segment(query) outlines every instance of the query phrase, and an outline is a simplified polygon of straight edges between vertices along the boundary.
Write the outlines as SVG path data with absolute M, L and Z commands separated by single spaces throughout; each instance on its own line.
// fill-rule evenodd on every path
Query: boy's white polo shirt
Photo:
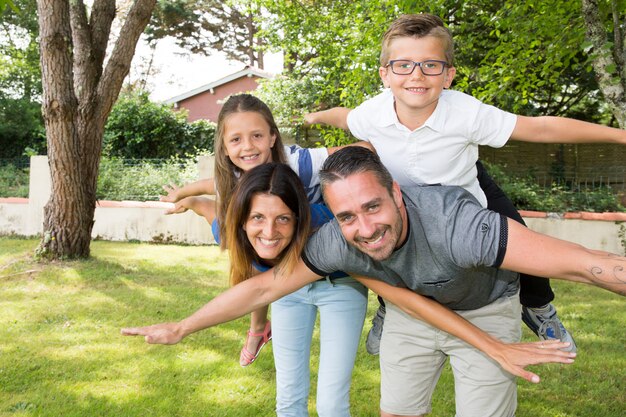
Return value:
M 444 90 L 439 99 L 436 109 L 423 125 L 412 131 L 400 123 L 394 108 L 394 98 L 391 90 L 387 89 L 379 95 L 363 103 L 348 114 L 347 123 L 352 134 L 359 139 L 371 142 L 385 166 L 400 185 L 433 184 L 456 185 L 463 187 L 475 196 L 485 208 L 487 204 L 487 200 L 478 183 L 475 163 L 478 158 L 478 144 L 497 148 L 503 146 L 511 136 L 517 120 L 516 115 L 485 104 L 466 94 L 451 90 Z

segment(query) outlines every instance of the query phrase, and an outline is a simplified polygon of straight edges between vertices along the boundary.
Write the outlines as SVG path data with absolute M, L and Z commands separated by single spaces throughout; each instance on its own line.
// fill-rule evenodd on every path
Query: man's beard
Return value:
M 397 220 L 393 226 L 387 225 L 383 225 L 378 227 L 371 237 L 365 238 L 357 235 L 351 243 L 351 244 L 360 251 L 367 255 L 375 261 L 383 261 L 387 259 L 391 256 L 399 242 L 402 231 L 402 220 L 399 209 L 396 208 Z M 360 243 L 363 242 L 370 242 L 375 241 L 383 235 L 386 240 L 384 246 L 372 249 L 368 247 L 367 243 Z

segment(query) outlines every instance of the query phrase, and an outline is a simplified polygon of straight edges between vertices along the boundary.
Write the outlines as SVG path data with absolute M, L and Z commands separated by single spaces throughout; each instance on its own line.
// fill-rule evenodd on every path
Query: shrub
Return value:
M 5 165 L 0 165 L 0 197 L 4 198 L 7 197 L 21 197 L 25 198 L 28 197 L 29 187 L 29 168 L 20 168 L 12 164 L 7 164 Z
M 46 152 L 46 141 L 40 103 L 32 102 L 25 99 L 14 99 L 5 97 L 0 94 L 0 158 L 13 158 L 20 157 L 31 151 L 35 153 L 42 154 Z
M 532 176 L 518 177 L 505 173 L 503 167 L 493 164 L 482 161 L 492 177 L 513 203 L 518 210 L 532 210 L 550 212 L 586 211 L 599 212 L 621 212 L 626 211 L 625 207 L 621 205 L 614 191 L 608 186 L 594 188 L 580 187 L 571 188 L 566 186 L 553 184 L 551 188 L 545 188 L 537 184 Z
M 146 92 L 130 92 L 122 94 L 113 108 L 106 124 L 104 136 L 104 153 L 109 156 L 125 158 L 165 158 L 196 153 L 200 150 L 212 152 L 215 130 L 215 124 L 204 120 L 188 123 L 185 111 L 174 111 L 169 105 L 155 103 L 150 101 Z
M 197 159 L 193 157 L 182 159 L 174 157 L 167 160 L 126 160 L 115 157 L 110 158 L 102 157 L 97 189 L 97 200 L 124 200 L 145 201 L 158 200 L 159 195 L 163 194 L 162 185 L 173 183 L 180 185 L 197 179 Z

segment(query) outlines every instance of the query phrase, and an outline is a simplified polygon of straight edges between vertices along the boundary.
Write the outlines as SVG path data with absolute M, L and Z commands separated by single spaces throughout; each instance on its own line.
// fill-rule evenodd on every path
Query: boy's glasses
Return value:
M 397 75 L 407 75 L 412 74 L 416 67 L 419 66 L 423 74 L 427 76 L 436 76 L 442 74 L 448 63 L 444 61 L 434 60 L 428 60 L 420 62 L 416 62 L 409 60 L 390 60 L 387 66 L 391 68 L 392 72 Z

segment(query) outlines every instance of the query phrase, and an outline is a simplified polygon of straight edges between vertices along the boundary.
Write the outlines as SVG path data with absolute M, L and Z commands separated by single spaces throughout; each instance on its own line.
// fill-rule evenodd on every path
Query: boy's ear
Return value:
M 448 67 L 445 72 L 444 88 L 449 88 L 451 85 L 456 73 L 456 68 L 454 67 Z
M 379 70 L 379 75 L 382 81 L 385 88 L 389 88 L 390 87 L 390 83 L 388 81 L 388 67 L 380 67 Z

